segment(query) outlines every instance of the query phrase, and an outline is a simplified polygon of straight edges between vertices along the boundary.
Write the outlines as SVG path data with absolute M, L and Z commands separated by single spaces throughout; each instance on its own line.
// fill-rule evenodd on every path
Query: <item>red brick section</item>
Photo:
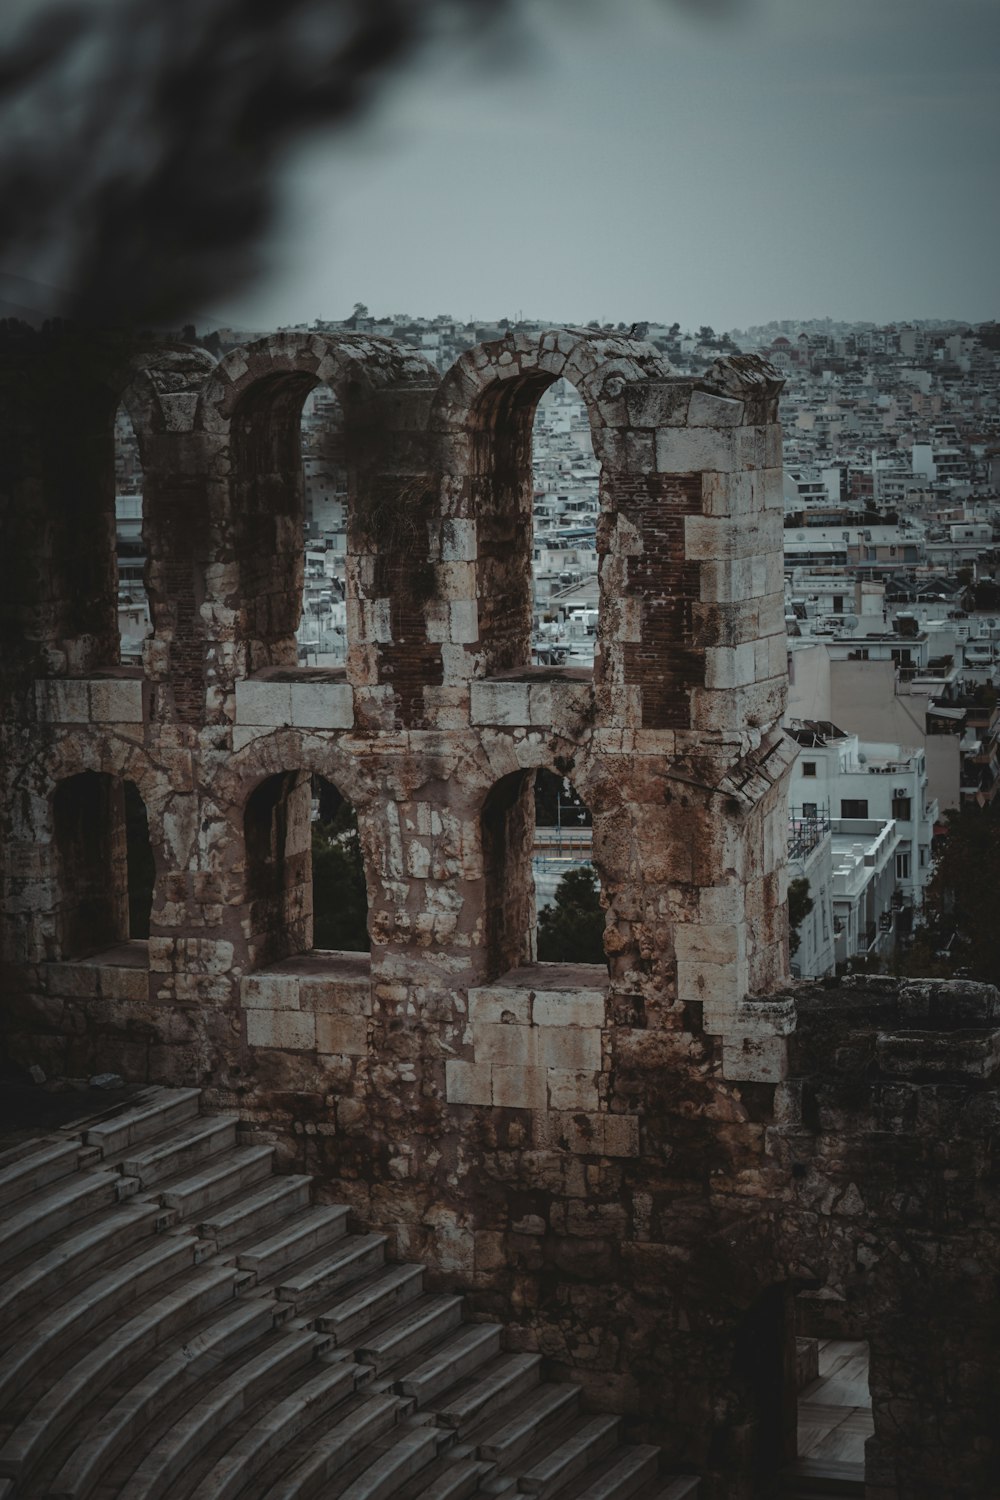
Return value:
M 151 543 L 150 576 L 150 599 L 155 614 L 162 610 L 173 625 L 170 659 L 170 689 L 178 719 L 187 724 L 199 724 L 205 716 L 205 635 L 199 612 L 197 576 L 207 549 L 208 513 L 202 486 L 184 487 L 178 485 L 162 496 L 153 485 L 146 502 L 149 514 L 147 522 Z
M 699 597 L 699 563 L 685 561 L 684 517 L 701 513 L 701 475 L 696 473 L 683 475 L 659 474 L 614 477 L 607 485 L 617 508 L 638 528 L 643 540 L 643 554 L 627 559 L 627 593 L 642 599 L 642 640 L 624 644 L 625 680 L 642 688 L 642 721 L 645 728 L 684 728 L 690 725 L 689 689 L 704 684 L 704 650 L 690 646 L 693 633 L 692 607 Z
M 429 487 L 415 494 L 411 477 L 388 476 L 372 488 L 367 516 L 358 516 L 358 541 L 366 546 L 376 545 L 374 598 L 389 599 L 391 641 L 379 647 L 379 681 L 392 686 L 397 697 L 400 725 L 406 728 L 421 728 L 425 722 L 423 688 L 443 683 L 443 663 L 439 644 L 428 640 L 425 609 L 433 588 L 433 572 L 429 560 L 426 515 L 434 495 Z

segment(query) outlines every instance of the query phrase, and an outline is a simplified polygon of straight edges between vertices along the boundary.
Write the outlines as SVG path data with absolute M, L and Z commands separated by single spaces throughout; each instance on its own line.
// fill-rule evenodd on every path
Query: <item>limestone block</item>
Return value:
M 529 715 L 531 725 L 539 727 L 547 727 L 552 724 L 554 716 L 553 699 L 553 684 L 530 684 L 529 689 Z
M 742 421 L 744 413 L 744 402 L 698 390 L 694 390 L 691 395 L 687 420 L 688 424 L 693 427 L 703 426 L 720 428 L 738 425 Z
M 368 1022 L 364 1017 L 338 1016 L 327 1013 L 321 1013 L 316 1016 L 316 1045 L 319 1052 L 337 1054 L 345 1056 L 366 1056 L 368 1052 Z
M 492 1105 L 491 1070 L 489 1065 L 449 1059 L 445 1064 L 446 1082 L 446 1097 L 449 1104 Z
M 529 700 L 529 688 L 527 683 L 482 680 L 473 682 L 471 686 L 471 718 L 474 725 L 503 725 L 526 726 L 530 724 Z
M 95 966 L 81 963 L 69 963 L 53 962 L 45 965 L 46 988 L 49 994 L 69 998 L 82 998 L 97 997 L 100 970 Z
M 741 602 L 751 598 L 752 575 L 748 560 L 743 558 L 702 561 L 699 571 L 700 600 L 707 603 L 728 603 Z
M 549 1107 L 554 1110 L 574 1110 L 595 1111 L 600 1107 L 595 1070 L 577 1071 L 549 1068 L 547 1074 L 548 1097 Z
M 603 1116 L 603 1151 L 605 1155 L 615 1157 L 638 1157 L 640 1149 L 639 1128 L 639 1117 L 634 1115 L 609 1115 Z
M 602 1051 L 600 1030 L 593 1028 L 565 1028 L 541 1026 L 532 1029 L 536 1042 L 538 1061 L 549 1068 L 572 1071 L 596 1070 L 601 1067 Z
M 766 429 L 758 426 L 744 426 L 733 429 L 735 441 L 734 448 L 735 463 L 734 467 L 741 470 L 750 469 L 761 469 L 768 467 L 767 448 L 765 439 Z
M 734 434 L 740 434 L 746 429 L 699 426 L 680 428 L 660 428 L 656 434 L 656 450 L 657 468 L 660 472 L 675 473 L 698 473 L 704 470 L 727 473 L 751 466 L 739 461 Z
M 761 508 L 755 490 L 755 476 L 752 472 L 740 473 L 728 473 L 706 472 L 702 476 L 702 494 L 703 512 L 706 517 L 721 518 L 746 519 Z
M 236 724 L 275 727 L 289 725 L 292 721 L 291 696 L 291 684 L 251 679 L 242 679 L 236 682 Z
M 724 965 L 738 962 L 745 958 L 746 940 L 744 921 L 742 915 L 731 923 L 714 924 L 687 922 L 679 922 L 675 928 L 674 935 L 676 956 L 679 961 L 704 962 Z
M 756 670 L 755 644 L 747 642 L 733 647 L 708 647 L 705 653 L 705 687 L 709 689 L 727 689 L 755 682 Z
M 532 1008 L 531 991 L 500 987 L 494 988 L 483 987 L 468 990 L 470 1022 L 517 1023 L 527 1025 L 531 1022 Z
M 298 976 L 273 973 L 261 973 L 244 976 L 240 984 L 241 1006 L 246 1009 L 295 1010 L 300 1008 Z
M 476 1062 L 487 1062 L 509 1067 L 520 1067 L 535 1066 L 537 1061 L 537 1033 L 534 1028 L 517 1025 L 479 1021 L 473 1026 L 473 1038 Z
M 149 967 L 152 972 L 168 973 L 172 972 L 179 967 L 182 950 L 176 939 L 167 937 L 154 937 L 148 939 L 148 949 Z
M 492 1065 L 492 1092 L 493 1104 L 498 1107 L 512 1107 L 543 1111 L 547 1105 L 546 1070 L 541 1067 Z
M 449 638 L 451 642 L 459 644 L 473 643 L 479 640 L 478 608 L 475 599 L 461 599 L 449 604 Z
M 533 1018 L 536 1025 L 544 1027 L 574 1027 L 601 1028 L 605 1023 L 605 1001 L 603 992 L 598 990 L 581 990 L 577 991 L 535 991 L 533 1005 Z
M 143 682 L 139 679 L 93 680 L 90 685 L 91 718 L 96 723 L 124 723 L 141 724 L 143 720 Z
M 476 522 L 470 519 L 451 519 L 445 521 L 441 528 L 441 562 L 476 561 L 477 555 Z
M 247 1011 L 247 1041 L 252 1046 L 293 1050 L 314 1050 L 316 1043 L 316 1019 L 312 1014 L 291 1010 L 276 1010 L 253 1009 Z
M 40 716 L 53 723 L 68 723 L 85 724 L 89 722 L 90 712 L 88 682 L 80 679 L 54 679 L 36 684 L 36 700 Z
M 745 992 L 745 967 L 734 961 L 722 964 L 711 963 L 703 960 L 679 960 L 677 964 L 677 993 L 680 1000 L 720 1003 L 724 1005 L 735 1000 Z
M 688 380 L 659 381 L 647 380 L 628 385 L 625 390 L 625 401 L 630 425 L 634 428 L 647 428 L 654 429 L 666 426 L 684 426 L 688 421 L 688 411 L 692 393 Z
M 328 975 L 300 974 L 299 979 L 299 1006 L 300 1010 L 328 1011 L 335 1015 L 352 1016 L 370 1016 L 372 1012 L 372 992 L 371 979 L 366 975 L 359 978 L 338 978 L 336 974 Z
M 143 1002 L 148 999 L 149 987 L 149 974 L 146 968 L 107 965 L 100 969 L 100 988 L 103 998 L 134 1002 Z
M 233 752 L 237 753 L 243 749 L 252 742 L 268 732 L 265 728 L 258 726 L 234 726 L 232 733 L 232 742 Z
M 354 719 L 353 688 L 347 683 L 291 683 L 290 688 L 290 700 L 291 722 L 294 726 L 321 729 L 349 729 L 353 727 Z
M 783 1037 L 766 1036 L 762 1037 L 723 1038 L 723 1075 L 727 1080 L 778 1084 L 785 1080 L 788 1072 L 787 1045 Z
M 552 722 L 560 725 L 577 724 L 582 720 L 586 722 L 592 716 L 594 707 L 594 689 L 590 683 L 578 682 L 557 682 L 551 684 Z

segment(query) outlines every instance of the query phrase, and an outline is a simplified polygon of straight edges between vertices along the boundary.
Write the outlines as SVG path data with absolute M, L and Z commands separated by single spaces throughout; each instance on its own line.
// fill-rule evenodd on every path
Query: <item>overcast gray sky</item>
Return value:
M 729 20 L 697 15 L 722 8 L 667 0 L 525 0 L 526 42 L 518 58 L 492 68 L 452 55 L 409 73 L 374 120 L 333 144 L 316 139 L 296 156 L 287 175 L 285 214 L 272 250 L 272 275 L 236 304 L 211 308 L 212 316 L 256 327 L 345 316 L 358 299 L 376 313 L 450 314 L 457 317 L 533 316 L 559 321 L 664 319 L 727 328 L 783 317 L 889 321 L 917 317 L 996 318 L 1000 257 L 1000 5 L 994 0 L 731 0 Z

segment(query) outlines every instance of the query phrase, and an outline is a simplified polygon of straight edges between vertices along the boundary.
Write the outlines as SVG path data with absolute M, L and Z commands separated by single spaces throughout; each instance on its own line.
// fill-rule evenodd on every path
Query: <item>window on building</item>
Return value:
M 911 817 L 911 799 L 907 796 L 894 796 L 891 805 L 891 814 L 894 819 L 903 820 L 909 820 Z
M 844 613 L 844 600 L 843 596 L 835 595 L 832 600 L 832 609 L 834 613 Z
M 804 802 L 802 805 L 802 817 L 805 819 L 813 819 L 817 817 L 818 813 L 818 804 L 814 802 Z
M 868 801 L 864 799 L 841 799 L 841 819 L 868 819 Z
M 911 871 L 911 856 L 909 852 L 901 852 L 896 854 L 895 861 L 895 866 L 896 878 L 899 880 L 909 880 Z
M 815 777 L 817 773 L 817 763 L 813 761 L 804 761 L 802 764 L 802 774 L 806 777 Z

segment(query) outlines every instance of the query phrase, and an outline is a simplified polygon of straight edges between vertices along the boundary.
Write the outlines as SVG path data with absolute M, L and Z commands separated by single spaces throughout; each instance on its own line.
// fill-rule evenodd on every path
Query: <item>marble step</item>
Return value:
M 143 1189 L 166 1178 L 189 1170 L 196 1164 L 236 1149 L 236 1120 L 230 1117 L 211 1117 L 199 1116 L 175 1129 L 165 1138 L 140 1150 L 126 1152 L 121 1161 L 123 1175 L 136 1178 Z
M 270 1277 L 317 1251 L 343 1239 L 346 1235 L 349 1209 L 343 1205 L 308 1207 L 264 1240 L 237 1254 L 236 1263 L 242 1269 L 254 1272 L 259 1281 Z
M 301 1174 L 270 1179 L 237 1203 L 215 1210 L 198 1224 L 199 1233 L 206 1239 L 214 1242 L 219 1249 L 233 1245 L 284 1221 L 288 1217 L 309 1205 L 312 1179 Z
M 392 1310 L 406 1305 L 423 1293 L 424 1268 L 420 1265 L 404 1263 L 380 1270 L 365 1278 L 362 1285 L 316 1315 L 316 1327 L 330 1334 L 337 1346 L 342 1346 L 374 1323 L 389 1315 Z
M 113 1116 L 87 1128 L 83 1137 L 86 1144 L 100 1148 L 104 1161 L 110 1161 L 123 1152 L 198 1116 L 201 1090 L 197 1089 L 154 1089 L 140 1101 L 131 1101 Z
M 270 1179 L 273 1160 L 273 1149 L 266 1146 L 235 1149 L 195 1174 L 160 1189 L 157 1195 L 162 1206 L 175 1209 L 179 1220 L 187 1221 Z

